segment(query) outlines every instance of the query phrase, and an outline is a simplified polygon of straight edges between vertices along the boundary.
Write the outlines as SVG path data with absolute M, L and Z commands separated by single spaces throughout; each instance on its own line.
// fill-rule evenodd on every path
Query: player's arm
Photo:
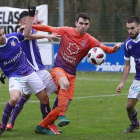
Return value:
M 52 34 L 53 30 L 52 28 L 54 28 L 52 26 L 44 25 L 32 25 L 32 29 L 33 28 L 37 30 L 47 32 L 51 32 Z
M 125 64 L 123 69 L 123 73 L 121 82 L 118 86 L 116 91 L 119 93 L 121 92 L 121 88 L 123 88 L 125 82 L 129 74 L 131 66 L 130 64 L 130 60 L 125 60 Z
M 29 13 L 29 17 L 27 23 L 29 23 L 25 25 L 24 32 L 24 36 L 27 37 L 30 35 L 31 25 L 32 27 L 33 20 L 35 13 L 35 11 L 36 7 L 34 6 L 28 6 Z
M 120 49 L 121 45 L 121 43 L 117 43 L 113 46 L 115 47 L 109 47 L 103 44 L 102 44 L 97 45 L 105 51 L 105 52 L 109 54 L 114 53 Z
M 28 38 L 27 36 L 25 40 L 29 40 L 40 39 L 46 38 L 53 42 L 54 37 L 56 39 L 60 39 L 60 36 L 62 36 L 55 33 L 54 34 L 46 35 L 34 34 L 28 36 Z

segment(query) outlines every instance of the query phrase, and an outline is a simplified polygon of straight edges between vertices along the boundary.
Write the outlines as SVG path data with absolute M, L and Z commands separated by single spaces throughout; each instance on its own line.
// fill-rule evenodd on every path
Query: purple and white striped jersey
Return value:
M 21 41 L 20 44 L 24 53 L 25 53 L 27 58 L 29 61 L 34 67 L 36 71 L 45 69 L 45 67 L 42 62 L 40 54 L 38 44 L 37 46 L 37 41 L 35 40 L 23 40 L 25 41 Z M 34 33 L 34 29 L 32 27 L 31 32 L 32 35 Z
M 28 63 L 24 53 L 23 52 L 21 47 L 20 46 L 20 41 L 25 39 L 24 35 L 23 35 L 19 33 L 11 33 L 6 35 L 6 44 L 0 46 L 0 67 L 4 73 L 8 78 L 13 77 L 20 77 L 25 76 L 31 74 L 34 70 L 29 63 Z
M 135 77 L 136 80 L 140 80 L 140 33 L 135 39 L 131 39 L 130 37 L 125 41 L 124 46 L 124 53 L 125 51 L 124 59 L 126 60 L 130 60 L 131 55 L 134 59 L 135 63 L 136 74 Z

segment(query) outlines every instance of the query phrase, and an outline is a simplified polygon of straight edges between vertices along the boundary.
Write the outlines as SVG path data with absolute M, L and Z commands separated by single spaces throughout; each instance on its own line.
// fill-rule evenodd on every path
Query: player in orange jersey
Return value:
M 82 59 L 86 56 L 89 50 L 93 47 L 99 47 L 103 49 L 106 53 L 113 53 L 119 50 L 121 46 L 121 42 L 114 45 L 114 47 L 108 47 L 102 44 L 96 39 L 87 33 L 85 32 L 88 30 L 90 23 L 90 18 L 88 14 L 86 13 L 80 13 L 77 18 L 76 23 L 75 21 L 76 28 L 70 27 L 54 27 L 43 25 L 33 25 L 32 27 L 35 29 L 48 32 L 56 33 L 60 35 L 61 35 L 61 41 L 59 47 L 59 48 L 56 59 L 52 71 L 51 70 L 52 77 L 58 89 L 58 107 L 51 111 L 47 117 L 37 126 L 35 130 L 37 133 L 46 134 L 45 129 L 47 126 L 53 122 L 59 117 L 59 121 L 58 126 L 61 127 L 70 123 L 70 122 L 65 116 L 65 112 L 68 108 L 69 105 L 73 98 L 75 81 L 76 75 L 76 70 L 77 66 Z

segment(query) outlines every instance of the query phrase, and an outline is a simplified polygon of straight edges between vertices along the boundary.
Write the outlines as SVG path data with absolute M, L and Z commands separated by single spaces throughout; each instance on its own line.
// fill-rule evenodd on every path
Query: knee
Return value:
M 130 105 L 126 105 L 126 109 L 128 113 L 132 113 L 134 109 L 134 106 Z
M 63 89 L 68 90 L 69 88 L 69 82 L 68 81 L 64 81 L 62 82 L 60 87 Z
M 9 103 L 10 105 L 15 106 L 17 103 L 19 99 L 20 98 L 10 98 Z

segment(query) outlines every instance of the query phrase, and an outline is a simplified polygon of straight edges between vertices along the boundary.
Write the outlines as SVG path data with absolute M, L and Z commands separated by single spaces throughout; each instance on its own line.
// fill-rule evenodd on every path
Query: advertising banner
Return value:
M 23 11 L 25 10 L 27 11 L 28 9 L 13 8 L 11 7 L 0 7 L 0 26 L 3 26 L 5 33 L 8 34 L 14 32 L 18 32 L 19 27 L 20 27 L 18 19 L 19 18 L 19 14 Z M 42 24 L 47 25 L 48 23 L 48 5 L 46 4 L 38 6 L 37 5 L 36 10 L 37 10 L 34 18 L 34 22 L 32 23 L 37 24 Z M 47 39 L 46 39 L 41 39 L 37 41 L 42 42 L 47 41 Z M 46 34 L 45 32 L 41 32 L 39 31 L 36 33 L 41 34 Z
M 88 61 L 87 57 L 83 58 L 83 59 L 79 64 L 77 68 L 77 71 L 89 71 L 104 72 L 121 72 L 123 71 L 124 63 L 125 63 L 124 56 L 124 46 L 123 43 L 119 51 L 115 53 L 111 54 L 106 54 L 106 59 L 104 63 L 100 65 L 97 66 L 93 65 L 89 62 Z M 59 45 L 60 44 L 54 44 L 54 61 L 55 61 Z M 131 60 L 131 68 L 130 72 L 133 73 L 135 73 L 135 66 L 133 58 Z M 113 47 L 115 43 L 103 43 L 108 46 L 112 46 Z

